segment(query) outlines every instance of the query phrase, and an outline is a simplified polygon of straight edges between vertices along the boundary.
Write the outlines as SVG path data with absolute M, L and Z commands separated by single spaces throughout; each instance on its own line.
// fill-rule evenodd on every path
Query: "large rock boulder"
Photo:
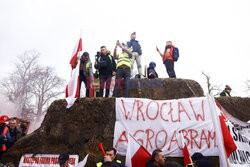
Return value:
M 17 166 L 22 154 L 29 153 L 58 154 L 63 152 L 67 152 L 71 154 L 78 154 L 81 161 L 85 155 L 89 154 L 87 166 L 95 166 L 95 163 L 102 158 L 102 153 L 98 147 L 98 143 L 102 142 L 105 148 L 112 146 L 115 121 L 115 98 L 83 98 L 81 99 L 77 99 L 74 105 L 70 109 L 66 109 L 66 100 L 58 100 L 53 102 L 49 108 L 40 128 L 27 136 L 24 137 L 20 140 L 9 150 L 3 155 L 2 159 L 4 163 L 9 162 L 14 162 Z M 204 96 L 203 90 L 197 82 L 191 80 L 173 79 L 162 79 L 163 85 L 161 89 L 142 89 L 141 95 L 136 88 L 130 91 L 130 97 L 144 97 L 154 99 L 173 99 Z M 230 103 L 232 101 L 219 98 L 219 102 L 223 101 L 222 106 L 226 108 L 230 112 L 231 108 L 240 109 L 241 106 L 236 103 Z M 237 98 L 239 102 L 244 101 L 245 106 L 249 106 L 250 102 L 249 98 L 244 99 L 240 98 Z M 210 156 L 215 166 L 218 166 L 218 159 Z M 173 158 L 181 163 L 183 163 L 183 158 Z M 244 110 L 249 113 L 250 107 L 245 107 Z M 133 81 L 138 85 L 138 79 Z M 124 161 L 124 157 L 118 157 L 120 158 Z M 232 106 L 229 109 L 226 105 Z M 229 98 L 234 101 L 234 98 Z

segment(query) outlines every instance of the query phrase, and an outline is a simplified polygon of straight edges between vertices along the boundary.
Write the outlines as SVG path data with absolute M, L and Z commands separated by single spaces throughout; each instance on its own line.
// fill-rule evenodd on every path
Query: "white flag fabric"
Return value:
M 137 142 L 135 138 L 130 135 L 128 135 L 128 146 L 126 156 L 126 161 L 125 165 L 128 167 L 134 167 L 145 166 L 148 160 L 151 159 L 151 154 L 142 146 Z
M 85 166 L 87 162 L 88 154 L 87 154 L 84 159 L 80 162 L 78 163 L 77 167 L 84 167 Z
M 212 96 L 214 95 L 208 95 L 209 105 L 212 117 L 214 128 L 216 132 L 216 140 L 218 143 L 219 154 L 220 164 L 221 167 L 226 167 L 228 166 L 227 162 L 227 158 L 226 153 L 224 146 L 222 131 L 220 124 L 219 115 L 219 111 L 217 111 L 214 97 Z
M 66 88 L 66 94 L 67 108 L 70 108 L 74 103 L 77 97 L 79 97 L 79 71 L 80 61 L 78 61 L 76 68 L 75 67 L 72 71 L 72 75 L 70 80 Z

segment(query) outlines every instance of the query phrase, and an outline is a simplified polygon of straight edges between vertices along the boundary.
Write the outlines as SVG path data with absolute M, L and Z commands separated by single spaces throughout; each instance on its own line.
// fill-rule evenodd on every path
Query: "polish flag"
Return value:
M 77 97 L 78 99 L 79 95 L 79 71 L 80 61 L 78 61 L 76 68 L 75 67 L 72 71 L 72 74 L 70 80 L 67 85 L 66 88 L 66 94 L 67 108 L 70 108 L 74 103 Z
M 128 139 L 128 144 L 126 156 L 126 166 L 129 167 L 145 167 L 148 160 L 152 158 L 151 154 L 141 145 L 138 142 L 133 136 L 129 134 Z
M 82 39 L 81 37 L 76 45 L 72 55 L 72 57 L 70 61 L 70 62 L 72 69 L 72 71 L 75 67 L 75 64 L 78 56 L 79 56 L 81 50 L 82 52 Z
M 181 146 L 183 150 L 184 163 L 185 167 L 189 166 L 187 165 L 192 165 L 192 160 L 188 149 L 187 146 L 186 141 L 185 143 L 184 138 L 182 132 L 181 131 L 179 132 L 181 137 L 180 136 L 181 140 Z
M 220 110 L 219 117 L 221 128 L 223 136 L 224 145 L 227 156 L 228 159 L 230 155 L 230 154 L 236 150 L 237 148 L 237 147 L 229 131 L 225 122 L 228 121 L 228 120 L 224 114 L 223 115 L 223 110 L 226 110 L 218 103 L 219 102 L 215 100 L 217 106 Z
M 213 95 L 209 95 L 211 96 L 208 96 L 209 101 L 209 105 L 213 122 L 214 127 L 216 134 L 216 141 L 218 141 L 219 157 L 220 162 L 220 166 L 228 166 L 227 163 L 228 165 L 227 159 L 231 153 L 237 149 L 237 147 L 233 140 L 231 135 L 226 125 L 220 110 L 216 105 L 216 102 Z

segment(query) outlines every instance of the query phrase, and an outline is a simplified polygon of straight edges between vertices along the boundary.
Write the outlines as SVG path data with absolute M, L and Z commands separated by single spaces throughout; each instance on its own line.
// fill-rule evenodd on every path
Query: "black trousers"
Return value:
M 105 86 L 106 91 L 105 92 L 105 97 L 109 97 L 110 89 L 111 82 L 112 76 L 110 75 L 101 75 L 99 76 L 100 88 L 99 97 L 103 97 L 103 91 Z
M 169 59 L 166 59 L 164 62 L 164 64 L 166 68 L 168 74 L 170 78 L 176 78 L 176 75 L 174 69 L 174 61 Z
M 89 97 L 90 91 L 89 92 L 90 88 L 90 82 L 85 76 L 81 75 L 79 77 L 79 98 L 80 96 L 81 85 L 83 81 L 84 82 L 86 89 L 86 97 Z
M 123 97 L 128 97 L 129 93 L 129 87 L 131 72 L 129 68 L 123 68 L 119 67 L 116 72 L 115 89 L 114 87 L 113 97 L 117 97 L 118 89 L 124 88 L 123 89 Z M 123 86 L 123 87 L 121 86 L 122 84 Z

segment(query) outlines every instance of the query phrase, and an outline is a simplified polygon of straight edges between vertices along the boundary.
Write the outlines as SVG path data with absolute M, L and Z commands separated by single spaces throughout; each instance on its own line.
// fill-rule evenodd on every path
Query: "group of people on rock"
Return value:
M 170 161 L 166 160 L 166 158 L 163 153 L 162 150 L 159 149 L 155 149 L 152 154 L 152 158 L 147 162 L 145 167 L 181 167 L 183 166 L 174 161 Z M 105 155 L 102 159 L 102 160 L 96 163 L 96 167 L 125 167 L 120 160 L 117 159 L 117 152 L 115 148 L 109 147 L 111 148 L 106 149 Z M 212 167 L 207 158 L 200 153 L 199 152 L 195 152 L 192 156 L 191 158 L 193 163 L 188 165 L 188 167 Z M 59 162 L 60 166 L 61 167 L 68 167 L 69 155 L 68 153 L 63 153 L 61 154 L 60 154 L 58 162 Z
M 110 51 L 105 46 L 101 46 L 95 57 L 94 69 L 95 67 L 96 71 L 94 74 L 93 72 L 92 65 L 88 52 L 84 52 L 81 57 L 77 59 L 76 64 L 80 60 L 79 84 L 81 89 L 82 82 L 84 82 L 86 89 L 86 97 L 90 97 L 90 88 L 95 86 L 96 90 L 96 97 L 103 97 L 104 92 L 102 91 L 106 88 L 105 97 L 109 97 L 111 85 L 112 77 L 115 76 L 115 80 L 113 96 L 117 98 L 118 89 L 123 89 L 123 96 L 128 97 L 130 79 L 133 74 L 134 61 L 136 61 L 138 72 L 135 78 L 141 78 L 146 77 L 150 79 L 158 78 L 158 73 L 155 71 L 156 63 L 151 61 L 147 70 L 147 76 L 143 75 L 142 70 L 142 66 L 141 62 L 142 56 L 142 51 L 141 47 L 139 43 L 136 39 L 136 32 L 133 32 L 130 37 L 131 39 L 126 44 L 119 41 L 117 41 L 114 49 L 113 56 L 112 56 Z M 157 51 L 162 58 L 163 62 L 166 67 L 167 72 L 170 78 L 177 78 L 174 69 L 173 50 L 174 46 L 171 41 L 167 41 L 163 55 L 157 47 Z M 122 49 L 121 53 L 116 52 L 118 47 Z M 80 88 L 79 90 L 79 98 L 80 96 Z
M 25 133 L 27 125 L 26 123 L 21 123 L 20 128 L 17 127 L 17 124 L 16 119 L 11 118 L 10 120 L 9 117 L 5 115 L 2 115 L 0 118 L 0 158 L 1 160 L 1 155 L 14 145 L 14 143 L 22 137 L 25 136 L 26 133 Z M 9 122 L 8 123 L 8 124 L 5 123 Z

